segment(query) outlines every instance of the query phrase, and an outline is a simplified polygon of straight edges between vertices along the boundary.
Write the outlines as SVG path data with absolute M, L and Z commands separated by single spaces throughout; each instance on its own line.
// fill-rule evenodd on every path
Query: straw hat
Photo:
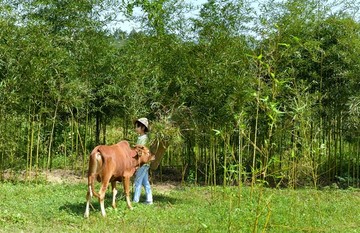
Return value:
M 136 120 L 135 123 L 138 122 L 139 122 L 144 125 L 147 129 L 148 130 L 149 130 L 148 121 L 148 119 L 146 118 L 140 118 Z

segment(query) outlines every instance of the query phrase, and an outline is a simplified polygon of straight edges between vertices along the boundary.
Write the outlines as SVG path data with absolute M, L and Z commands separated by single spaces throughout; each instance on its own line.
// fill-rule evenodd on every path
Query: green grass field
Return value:
M 111 193 L 107 192 L 106 203 L 107 218 L 102 218 L 97 200 L 93 199 L 92 203 L 95 209 L 90 211 L 90 216 L 87 220 L 83 218 L 85 207 L 86 183 L 67 183 L 62 184 L 46 183 L 37 184 L 33 183 L 0 183 L 1 194 L 0 211 L 0 232 L 360 232 L 360 190 L 333 190 L 321 191 L 308 189 L 296 190 L 284 190 L 261 188 L 256 188 L 251 195 L 251 187 L 244 187 L 240 189 L 236 187 L 202 187 L 174 186 L 165 190 L 158 185 L 153 186 L 155 204 L 150 206 L 140 203 L 134 206 L 134 210 L 127 210 L 123 195 L 119 195 L 117 203 L 119 207 L 115 210 L 110 207 Z M 121 187 L 119 193 L 123 192 Z

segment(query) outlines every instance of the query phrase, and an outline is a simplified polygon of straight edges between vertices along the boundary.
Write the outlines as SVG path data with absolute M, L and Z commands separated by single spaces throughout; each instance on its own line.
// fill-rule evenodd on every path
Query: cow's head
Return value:
M 137 157 L 139 161 L 140 166 L 141 165 L 149 162 L 155 160 L 155 155 L 152 155 L 150 151 L 146 146 L 140 145 L 135 145 L 135 150 L 137 154 Z

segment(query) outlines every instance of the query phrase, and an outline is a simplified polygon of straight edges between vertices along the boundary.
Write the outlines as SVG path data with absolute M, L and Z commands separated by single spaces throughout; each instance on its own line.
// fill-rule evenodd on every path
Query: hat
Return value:
M 140 118 L 138 119 L 134 122 L 139 122 L 144 125 L 147 129 L 148 130 L 149 130 L 148 123 L 148 119 L 146 118 Z

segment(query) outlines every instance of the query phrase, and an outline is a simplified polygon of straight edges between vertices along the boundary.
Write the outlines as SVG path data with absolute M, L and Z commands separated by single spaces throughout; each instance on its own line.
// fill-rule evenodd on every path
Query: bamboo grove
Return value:
M 260 182 L 276 187 L 320 186 L 335 183 L 342 186 L 360 187 L 360 25 L 357 1 L 320 1 L 316 0 L 261 1 L 254 3 L 246 1 L 210 0 L 199 6 L 198 11 L 189 2 L 181 0 L 151 1 L 147 0 L 97 1 L 44 0 L 14 1 L 1 0 L 0 5 L 0 173 L 26 171 L 29 177 L 42 170 L 60 168 L 86 171 L 88 153 L 98 143 L 110 144 L 123 139 L 134 140 L 132 121 L 141 116 L 147 116 L 152 124 L 152 137 L 168 141 L 169 147 L 158 171 L 162 172 L 168 167 L 180 168 L 183 180 L 208 185 L 254 184 Z M 121 31 L 118 27 L 120 14 L 123 20 L 131 20 L 142 26 L 130 32 Z

